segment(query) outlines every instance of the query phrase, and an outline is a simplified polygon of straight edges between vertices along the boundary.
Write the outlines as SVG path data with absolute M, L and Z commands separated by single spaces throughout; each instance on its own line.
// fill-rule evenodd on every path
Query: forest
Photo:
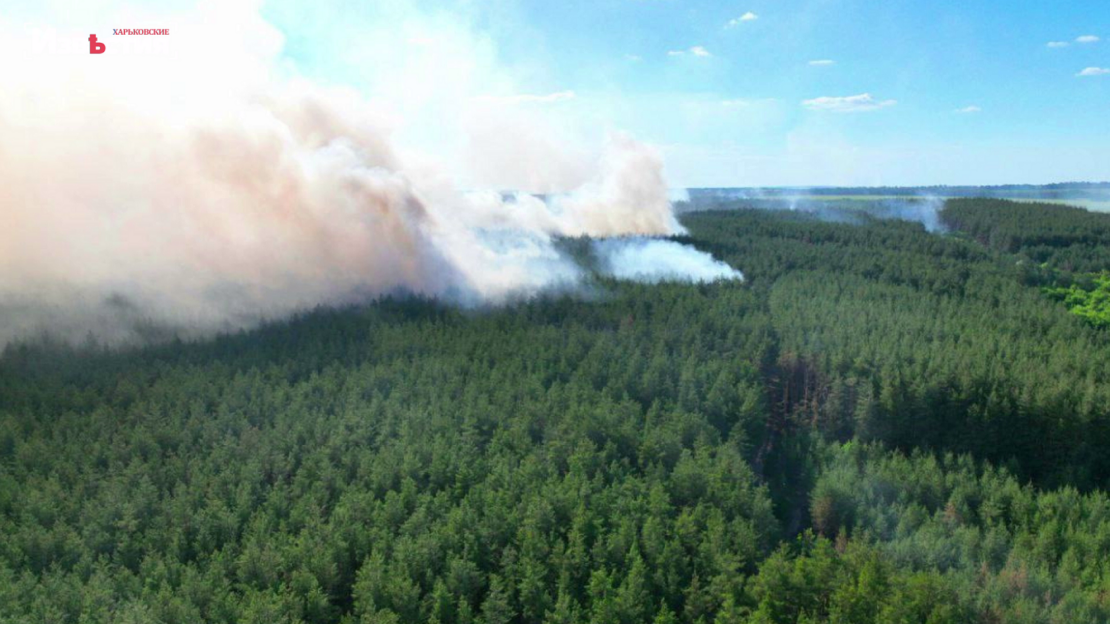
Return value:
M 1110 621 L 1110 227 L 1110 216 L 1058 205 L 960 197 L 944 202 L 935 232 L 916 222 L 857 212 L 850 219 L 803 211 L 754 209 L 744 200 L 713 199 L 712 209 L 683 212 L 686 242 L 743 271 L 744 281 L 645 284 L 596 276 L 589 296 L 567 292 L 477 310 L 400 295 L 340 308 L 320 308 L 248 331 L 129 347 L 61 343 L 46 336 L 6 346 L 0 361 L 0 622 L 343 624 L 703 623 L 1074 623 Z M 567 254 L 589 256 L 583 240 L 567 239 Z

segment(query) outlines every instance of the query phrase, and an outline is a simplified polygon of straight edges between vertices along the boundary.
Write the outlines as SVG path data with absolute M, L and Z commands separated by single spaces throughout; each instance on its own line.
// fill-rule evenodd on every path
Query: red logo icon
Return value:
M 103 54 L 106 49 L 106 45 L 97 41 L 97 36 L 91 33 L 88 39 L 89 43 L 89 48 L 90 54 Z

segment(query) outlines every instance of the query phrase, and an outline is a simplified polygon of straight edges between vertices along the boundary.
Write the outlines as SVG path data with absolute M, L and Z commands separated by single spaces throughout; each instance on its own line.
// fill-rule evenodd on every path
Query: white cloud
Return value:
M 1110 74 L 1110 68 L 1094 67 L 1088 67 L 1083 70 L 1076 75 L 1079 76 L 1087 77 L 1091 76 L 1099 76 L 1106 75 Z
M 1069 43 L 1065 41 L 1051 41 L 1046 44 L 1048 48 L 1061 48 L 1068 47 Z
M 625 54 L 624 57 L 627 60 L 631 62 L 638 62 L 642 61 L 642 57 L 638 55 L 632 54 Z
M 696 44 L 687 50 L 672 50 L 667 52 L 668 56 L 675 56 L 673 57 L 682 56 L 688 54 L 699 57 L 709 57 L 713 55 L 704 47 Z
M 1095 43 L 1101 40 L 1099 37 L 1094 35 L 1084 35 L 1076 38 L 1076 42 L 1085 44 L 1090 43 Z
M 810 110 L 819 111 L 827 111 L 841 113 L 864 112 L 892 106 L 896 104 L 896 100 L 891 99 L 885 100 L 877 100 L 869 93 L 852 96 L 831 97 L 825 96 L 803 101 L 802 106 Z
M 727 22 L 726 27 L 730 28 L 735 27 L 743 23 L 758 20 L 759 16 L 753 12 L 749 11 L 739 17 L 731 19 Z
M 954 112 L 961 114 L 972 114 L 979 113 L 983 110 L 978 106 L 974 105 L 970 105 L 962 108 L 956 109 Z
M 835 64 L 835 60 L 825 59 L 820 59 L 816 60 L 812 60 L 807 63 L 811 66 L 830 66 Z
M 509 104 L 524 104 L 537 103 L 541 104 L 562 102 L 573 99 L 577 96 L 573 90 L 566 90 L 547 94 L 519 94 L 503 96 L 479 96 L 473 99 L 481 101 L 497 102 Z

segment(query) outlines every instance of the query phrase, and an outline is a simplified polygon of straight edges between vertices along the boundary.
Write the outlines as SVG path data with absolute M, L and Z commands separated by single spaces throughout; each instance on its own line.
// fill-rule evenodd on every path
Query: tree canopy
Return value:
M 596 277 L 589 295 L 559 294 L 487 309 L 463 309 L 416 297 L 392 297 L 350 307 L 313 310 L 251 331 L 125 348 L 61 344 L 46 337 L 8 346 L 0 359 L 0 622 L 518 623 L 965 622 L 1103 622 L 1110 619 L 1110 337 L 1100 325 L 1073 313 L 1053 289 L 1085 288 L 1110 267 L 1110 217 L 1052 205 L 961 198 L 949 201 L 940 216 L 949 233 L 929 233 L 918 223 L 860 215 L 848 221 L 799 212 L 748 209 L 742 201 L 684 215 L 685 241 L 745 271 L 745 282 L 640 284 Z M 581 241 L 567 240 L 568 253 L 588 254 Z

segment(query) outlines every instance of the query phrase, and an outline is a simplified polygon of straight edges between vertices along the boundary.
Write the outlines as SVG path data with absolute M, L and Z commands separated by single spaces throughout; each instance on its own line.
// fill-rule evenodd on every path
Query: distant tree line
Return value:
M 712 188 L 693 188 L 687 189 L 692 199 L 712 197 L 786 197 L 800 195 L 827 196 L 925 196 L 982 198 L 986 197 L 1005 198 L 1020 198 L 1034 200 L 1073 200 L 1080 199 L 1103 200 L 1110 199 L 1110 182 L 1064 182 L 1041 185 L 1017 184 L 973 186 L 951 186 L 943 185 L 921 186 L 831 187 Z

